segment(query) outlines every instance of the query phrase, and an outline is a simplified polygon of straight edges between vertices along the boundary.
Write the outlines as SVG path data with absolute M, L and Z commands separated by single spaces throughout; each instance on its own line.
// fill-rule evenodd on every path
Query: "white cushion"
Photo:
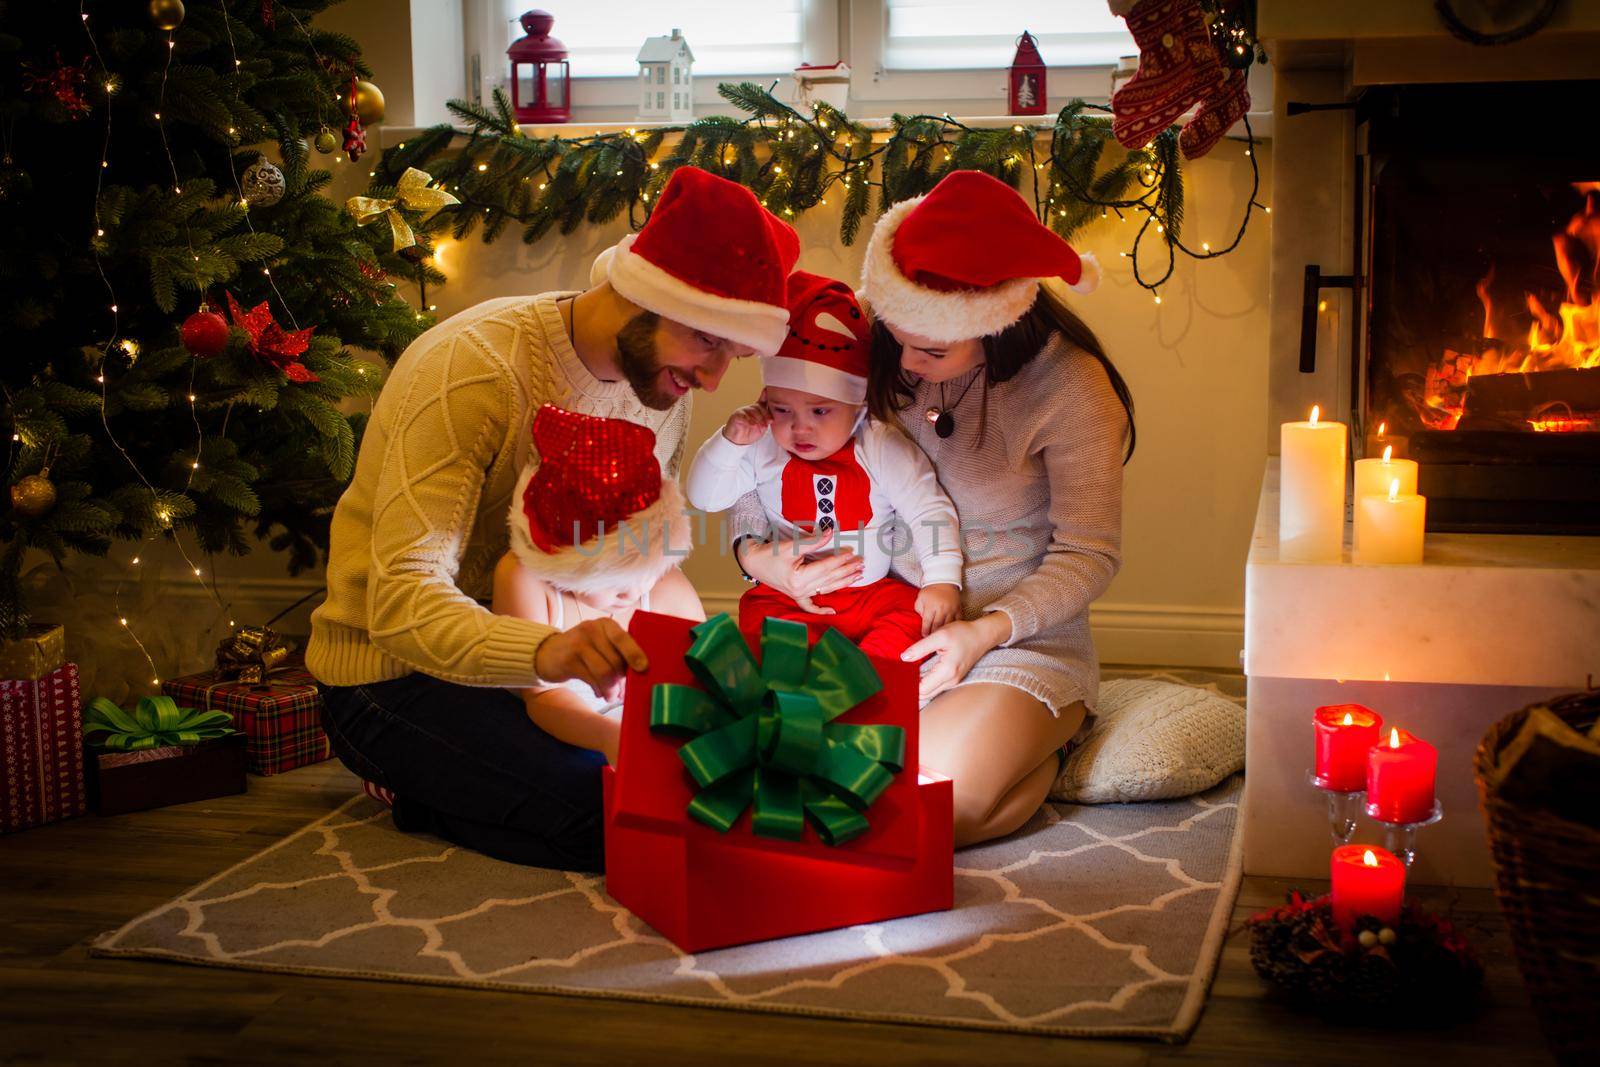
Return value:
M 1186 796 L 1203 790 L 1244 767 L 1245 711 L 1235 701 L 1206 690 L 1152 679 L 1118 679 L 1102 683 L 1096 718 L 1069 756 L 1050 794 L 1052 800 L 1075 803 L 1108 803 L 1157 800 Z

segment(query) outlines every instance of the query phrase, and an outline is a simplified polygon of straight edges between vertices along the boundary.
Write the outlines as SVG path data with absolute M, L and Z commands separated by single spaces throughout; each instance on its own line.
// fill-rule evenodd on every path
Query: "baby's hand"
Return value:
M 763 401 L 737 409 L 729 418 L 722 431 L 724 437 L 735 445 L 746 446 L 756 443 L 766 432 L 771 419 Z
M 950 583 L 937 583 L 924 586 L 916 597 L 915 606 L 922 619 L 922 636 L 926 636 L 956 619 L 959 615 L 960 601 L 960 587 Z

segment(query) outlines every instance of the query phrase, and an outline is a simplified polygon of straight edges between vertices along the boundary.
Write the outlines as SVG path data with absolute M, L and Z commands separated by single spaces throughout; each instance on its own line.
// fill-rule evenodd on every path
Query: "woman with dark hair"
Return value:
M 1120 566 L 1122 468 L 1134 444 L 1131 393 L 1088 327 L 1059 300 L 1053 278 L 1083 292 L 1093 287 L 1097 266 L 1039 223 L 1014 189 L 978 172 L 955 172 L 925 197 L 897 204 L 880 219 L 867 250 L 862 294 L 875 323 L 869 399 L 873 416 L 894 420 L 926 451 L 958 513 L 965 560 L 961 617 L 926 636 L 904 654 L 912 662 L 933 655 L 922 675 L 921 762 L 954 779 L 956 843 L 963 846 L 1009 834 L 1025 823 L 1044 801 L 1066 751 L 1095 706 L 1099 673 L 1089 628 L 1089 605 L 1102 594 Z M 735 552 L 748 575 L 794 595 L 829 591 L 853 580 L 850 572 L 826 571 L 796 553 L 793 545 L 739 538 Z M 896 570 L 915 571 L 915 558 L 901 553 Z

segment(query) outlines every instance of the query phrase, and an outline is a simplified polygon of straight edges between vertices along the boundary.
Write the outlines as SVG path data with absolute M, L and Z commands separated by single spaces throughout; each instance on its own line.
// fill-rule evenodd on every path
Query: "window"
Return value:
M 574 78 L 627 76 L 632 74 L 640 47 L 647 36 L 669 36 L 673 28 L 679 28 L 694 56 L 696 73 L 708 75 L 786 73 L 808 58 L 802 44 L 810 9 L 825 6 L 817 0 L 696 0 L 690 4 L 664 5 L 658 0 L 553 0 L 541 5 L 555 16 L 553 34 L 568 46 Z M 530 6 L 525 0 L 501 0 L 501 17 L 512 22 Z M 837 7 L 828 2 L 826 19 L 836 18 Z M 513 38 L 521 36 L 521 30 L 513 28 Z
M 658 65 L 655 69 L 655 76 L 656 84 L 664 84 L 665 76 L 665 68 Z
M 680 93 L 675 91 L 673 94 L 673 110 L 675 111 L 681 108 L 681 104 Z
M 887 32 L 884 39 L 882 66 L 890 71 L 1008 68 L 1014 57 L 1017 39 L 1025 28 L 1037 39 L 1043 60 L 1051 67 L 1114 66 L 1121 56 L 1138 53 L 1122 19 L 1109 13 L 1105 0 L 1059 0 L 1051 4 L 1033 0 L 984 0 L 981 20 L 975 20 L 969 0 L 884 0 L 887 8 Z
M 664 109 L 665 106 L 664 101 L 664 92 L 658 91 L 656 94 L 656 109 Z

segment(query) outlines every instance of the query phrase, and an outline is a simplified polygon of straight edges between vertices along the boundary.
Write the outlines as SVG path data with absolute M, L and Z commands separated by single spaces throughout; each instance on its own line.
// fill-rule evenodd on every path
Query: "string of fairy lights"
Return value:
M 119 303 L 114 283 L 104 268 L 100 245 L 106 234 L 99 208 L 105 179 L 111 165 L 110 156 L 113 128 L 113 110 L 109 99 L 118 91 L 118 81 L 106 63 L 91 25 L 86 0 L 80 0 L 80 21 L 101 74 L 100 83 L 106 94 L 105 130 L 92 207 L 94 236 L 90 243 L 95 268 L 106 289 L 112 321 L 110 335 L 100 350 L 100 367 L 95 379 L 100 387 L 99 414 L 103 431 L 156 502 L 156 518 L 171 534 L 171 540 L 196 581 L 219 608 L 219 618 L 228 614 L 230 607 L 218 593 L 214 577 L 210 586 L 205 582 L 203 569 L 195 563 L 183 544 L 179 531 L 172 527 L 172 512 L 160 502 L 160 492 L 145 474 L 111 428 L 107 410 L 109 357 L 115 347 L 128 356 L 130 367 L 139 354 L 136 340 L 123 337 Z M 113 590 L 112 609 L 121 628 L 128 633 L 149 667 L 153 684 L 160 685 L 160 672 L 147 646 L 122 609 L 121 600 L 126 573 L 119 573 Z M 165 105 L 165 90 L 175 44 L 171 30 L 167 35 L 167 59 L 154 115 L 173 177 L 173 194 L 183 195 L 175 160 L 168 144 L 161 112 Z M 198 437 L 186 487 L 192 486 L 203 444 L 203 433 L 196 408 L 197 396 L 193 390 L 194 369 L 191 365 L 191 387 L 187 398 Z M 143 554 L 134 554 L 129 561 L 130 571 L 143 565 Z M 186 227 L 186 239 L 195 262 L 199 261 Z
M 1254 212 L 1272 213 L 1260 197 L 1261 177 L 1249 115 L 1243 116 L 1244 156 L 1251 169 L 1251 185 L 1231 239 L 1217 245 L 1202 240 L 1197 247 L 1183 241 L 1167 212 L 1170 184 L 1182 179 L 1168 170 L 1162 154 L 1176 151 L 1176 128 L 1131 154 L 1134 186 L 1123 195 L 1099 195 L 1076 171 L 1079 123 L 1104 123 L 1086 113 L 1111 113 L 1108 106 L 1078 102 L 1076 116 L 1059 118 L 1053 126 L 1010 125 L 1014 143 L 1006 147 L 998 165 L 1008 174 L 1032 170 L 1032 205 L 1041 222 L 1098 207 L 1100 218 L 1139 223 L 1120 259 L 1129 259 L 1134 282 L 1162 304 L 1161 287 L 1173 277 L 1179 254 L 1198 260 L 1216 259 L 1239 248 Z M 763 203 L 791 219 L 813 206 L 826 206 L 835 187 L 885 187 L 881 172 L 894 152 L 910 148 L 916 157 L 938 167 L 948 164 L 969 138 L 1006 130 L 966 124 L 948 113 L 897 116 L 889 131 L 875 131 L 824 104 L 807 116 L 772 96 L 774 86 L 724 85 L 718 91 L 738 108 L 753 113 L 741 123 L 757 130 L 769 148 L 804 138 L 803 156 L 825 155 L 833 164 L 821 176 L 820 185 L 802 201 Z M 436 184 L 460 197 L 459 206 L 445 210 L 456 218 L 457 237 L 465 234 L 464 217 L 488 220 L 497 214 L 528 225 L 551 210 L 539 195 L 516 204 L 497 187 L 476 181 L 505 166 L 516 167 L 533 139 L 484 110 L 479 115 L 457 112 L 470 119 L 466 146 L 425 149 L 425 155 L 443 152 L 445 166 L 434 170 Z M 718 117 L 688 124 L 545 138 L 560 144 L 560 150 L 543 156 L 536 173 L 521 176 L 530 191 L 556 188 L 552 165 L 584 175 L 594 169 L 572 165 L 570 154 L 613 151 L 622 157 L 614 176 L 629 176 L 628 220 L 635 230 L 647 219 L 666 173 L 656 152 L 670 151 L 661 134 L 727 138 L 727 119 Z M 784 161 L 775 150 L 746 173 L 749 145 L 722 144 L 708 164 L 722 175 L 760 190 L 784 185 Z M 388 181 L 401 166 L 429 167 L 426 157 L 406 158 L 402 141 L 370 176 Z M 597 181 L 568 182 L 558 212 L 593 195 Z M 1166 261 L 1150 271 L 1146 259 L 1164 248 Z M 497 148 L 514 140 L 521 150 L 501 153 Z M 1040 144 L 1040 134 L 1051 135 L 1047 153 Z

